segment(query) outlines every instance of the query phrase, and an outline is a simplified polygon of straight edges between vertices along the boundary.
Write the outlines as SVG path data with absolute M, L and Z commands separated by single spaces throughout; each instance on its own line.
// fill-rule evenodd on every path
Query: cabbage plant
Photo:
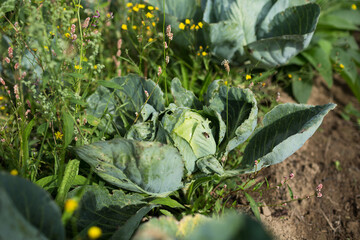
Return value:
M 165 9 L 163 9 L 163 0 L 148 0 L 149 3 L 158 7 L 167 14 L 167 24 L 171 24 L 174 26 L 175 38 L 175 42 L 181 44 L 188 43 L 183 39 L 188 39 L 178 27 L 180 22 L 184 22 L 186 18 L 194 18 L 205 23 L 204 30 L 204 38 L 210 47 L 212 54 L 221 60 L 227 59 L 234 63 L 240 64 L 249 59 L 258 67 L 273 67 L 285 64 L 294 56 L 306 48 L 309 44 L 316 27 L 320 13 L 320 8 L 317 4 L 307 0 L 279 0 L 275 1 L 271 0 L 201 0 L 201 11 L 196 11 L 199 7 L 191 0 L 166 1 Z M 176 42 L 177 37 L 181 40 Z
M 191 183 L 200 176 L 234 177 L 239 174 L 255 172 L 265 167 L 281 162 L 302 146 L 314 133 L 327 113 L 336 106 L 332 103 L 320 106 L 287 103 L 279 105 L 266 114 L 256 131 L 258 107 L 252 90 L 226 86 L 221 79 L 212 82 L 202 102 L 191 92 L 182 87 L 179 79 L 172 79 L 171 89 L 174 102 L 165 108 L 162 92 L 152 80 L 146 80 L 136 75 L 129 75 L 115 78 L 106 83 L 107 87 L 101 86 L 88 98 L 88 118 L 97 120 L 88 122 L 101 128 L 109 126 L 115 131 L 109 131 L 115 138 L 111 140 L 97 142 L 84 146 L 76 147 L 75 151 L 81 159 L 88 163 L 100 177 L 114 185 L 130 191 L 148 194 L 154 196 L 165 196 Z M 241 163 L 233 169 L 224 168 L 223 163 L 231 150 L 244 143 L 248 140 Z M 103 95 L 106 90 L 109 94 Z M 147 93 L 151 93 L 147 99 Z

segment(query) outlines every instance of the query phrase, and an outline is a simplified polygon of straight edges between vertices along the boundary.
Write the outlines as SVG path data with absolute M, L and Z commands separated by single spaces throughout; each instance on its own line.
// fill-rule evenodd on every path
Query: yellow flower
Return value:
M 57 26 L 57 30 L 58 29 L 61 27 Z
M 154 22 L 152 22 L 152 26 L 155 27 L 156 25 L 156 23 Z
M 142 25 L 146 26 L 145 25 L 145 22 L 143 21 L 141 21 Z
M 154 7 L 152 6 L 148 6 L 148 10 L 152 11 L 153 9 L 154 11 Z
M 144 9 L 145 8 L 145 4 L 138 4 L 138 8 L 140 9 Z
M 204 48 L 201 46 L 199 46 L 199 49 L 202 50 Z
M 98 68 L 97 64 L 96 66 L 95 64 L 93 68 L 96 70 Z
M 198 25 L 201 29 L 203 27 L 203 23 L 201 22 L 199 22 Z
M 247 74 L 246 76 L 246 80 L 248 80 L 252 79 L 251 75 Z
M 78 5 L 74 5 L 79 8 L 83 8 L 83 6 L 79 4 L 76 4 Z
M 133 24 L 132 29 L 136 30 L 137 28 L 138 27 L 134 25 Z
M 155 7 L 155 10 L 159 10 L 159 8 L 157 7 Z
M 134 5 L 130 2 L 131 3 L 127 3 L 126 6 L 127 7 L 129 8 L 133 6 Z
M 148 42 L 152 42 L 153 40 L 153 38 L 149 38 L 148 41 Z
M 139 10 L 140 9 L 136 6 L 134 6 L 133 9 L 133 11 L 138 12 Z
M 66 11 L 66 8 L 63 8 L 64 11 Z
M 354 10 L 357 10 L 357 8 L 356 4 L 352 4 L 351 8 Z
M 266 83 L 262 83 L 262 86 L 265 87 Z
M 18 175 L 18 171 L 15 169 L 14 169 L 10 171 L 10 174 L 14 176 L 17 176 Z
M 97 239 L 102 235 L 102 231 L 99 227 L 95 226 L 91 226 L 93 227 L 90 227 L 88 231 L 88 235 L 90 239 Z
M 195 28 L 195 24 L 193 24 L 190 28 L 190 30 L 193 30 Z
M 63 135 L 63 134 L 58 131 L 58 132 L 55 133 L 56 140 L 57 139 L 62 139 Z
M 202 56 L 207 56 L 209 54 L 206 52 L 202 52 Z
M 33 48 L 32 50 L 36 52 L 37 50 L 37 48 Z
M 76 200 L 72 199 L 68 199 L 65 203 L 65 204 L 64 208 L 66 212 L 70 212 L 71 213 L 75 211 L 78 207 L 78 202 Z
M 4 99 L 4 97 L 2 96 L 0 96 L 0 101 Z
M 181 22 L 179 25 L 179 28 L 182 30 L 186 29 L 185 28 L 185 24 Z
M 155 16 L 149 12 L 145 15 L 147 18 L 153 18 Z
M 259 73 L 260 78 L 262 75 L 262 73 Z
M 5 110 L 5 106 L 1 106 L 0 109 L 1 110 Z
M 195 29 L 198 30 L 199 30 L 199 26 L 196 26 Z
M 342 69 L 344 69 L 344 65 L 343 64 L 339 64 L 339 67 Z
M 288 74 L 288 78 L 292 79 L 290 78 L 292 78 L 292 74 Z
M 51 31 L 48 33 L 53 36 L 56 35 Z
M 190 21 L 191 20 L 187 19 L 184 21 L 186 22 L 184 23 L 189 25 L 190 23 Z
M 197 56 L 200 56 L 200 53 L 198 51 Z
M 146 29 L 149 30 L 150 30 L 150 26 L 147 26 Z
M 122 24 L 121 28 L 124 30 L 127 30 L 128 29 L 126 24 Z
M 76 65 L 74 66 L 76 70 L 82 70 L 82 67 L 80 65 Z
M 227 86 L 228 85 L 228 81 L 226 81 L 223 83 Z
M 69 38 L 70 37 L 70 33 L 65 33 L 65 37 Z
M 49 50 L 48 46 L 44 46 L 44 48 L 46 51 L 50 51 Z

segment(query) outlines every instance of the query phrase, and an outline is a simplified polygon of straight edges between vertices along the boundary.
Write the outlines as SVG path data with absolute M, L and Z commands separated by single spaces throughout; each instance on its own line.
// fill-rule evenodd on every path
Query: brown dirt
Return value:
M 296 177 L 288 182 L 296 196 L 303 197 L 313 194 L 317 185 L 321 182 L 324 186 L 322 191 L 323 197 L 319 198 L 315 197 L 290 203 L 284 207 L 267 207 L 261 209 L 261 217 L 263 222 L 272 233 L 279 239 L 360 239 L 360 136 L 360 128 L 354 123 L 343 119 L 340 114 L 345 106 L 350 102 L 360 111 L 360 106 L 356 99 L 341 78 L 335 77 L 334 86 L 329 90 L 320 78 L 315 79 L 315 84 L 308 103 L 315 105 L 333 102 L 337 104 L 337 108 L 329 113 L 318 130 L 305 144 L 300 150 L 280 164 L 267 168 L 261 175 L 267 177 L 272 184 L 277 184 L 292 171 Z M 265 198 L 267 203 L 279 202 L 290 198 L 287 189 L 283 188 L 268 194 Z M 294 102 L 282 92 L 281 97 L 281 102 Z M 340 161 L 341 170 L 336 170 L 335 161 Z

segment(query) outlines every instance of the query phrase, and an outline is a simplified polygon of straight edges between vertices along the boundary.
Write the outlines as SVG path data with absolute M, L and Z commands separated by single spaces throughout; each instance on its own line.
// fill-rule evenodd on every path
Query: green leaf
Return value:
M 23 160 L 26 165 L 29 158 L 29 152 L 30 154 L 29 147 L 29 138 L 32 130 L 36 122 L 34 117 L 26 126 L 22 134 L 22 139 L 23 143 L 22 145 L 22 149 L 24 156 L 25 159 Z
M 34 183 L 39 186 L 44 189 L 44 190 L 49 191 L 55 188 L 57 188 L 59 187 L 58 180 L 57 182 L 58 178 L 56 175 L 52 175 L 41 178 Z M 88 180 L 84 176 L 78 175 L 77 174 L 71 184 L 71 187 L 73 187 L 86 184 Z
M 260 221 L 261 221 L 260 217 L 260 213 L 259 210 L 258 205 L 255 201 L 249 194 L 245 192 L 245 196 L 246 198 L 249 202 L 251 208 L 256 218 Z
M 57 202 L 59 206 L 63 206 L 68 192 L 70 189 L 76 176 L 77 176 L 79 169 L 80 161 L 75 159 L 74 160 L 70 160 L 67 164 L 65 170 L 64 175 L 60 184 L 56 198 L 56 202 Z
M 4 172 L 0 172 L 0 239 L 48 239 L 65 239 L 65 231 L 61 221 L 61 213 L 59 208 L 51 198 L 48 193 L 34 184 L 26 180 L 19 177 L 12 176 Z
M 174 97 L 174 101 L 177 106 L 182 107 L 186 107 L 199 110 L 202 109 L 202 104 L 194 94 L 192 91 L 186 90 L 186 89 L 182 87 L 180 80 L 178 78 L 174 78 L 171 83 L 171 90 L 172 94 Z
M 114 185 L 131 191 L 147 193 L 153 195 L 165 196 L 174 191 L 182 187 L 181 181 L 183 174 L 184 165 L 180 154 L 174 147 L 156 142 L 142 142 L 118 138 L 108 141 L 99 142 L 75 148 L 75 151 L 79 157 L 93 167 L 95 172 L 106 181 Z
M 195 4 L 193 0 L 167 0 L 166 2 L 165 0 L 165 13 L 172 16 L 176 17 L 179 20 L 192 19 L 195 14 L 196 10 Z M 159 12 L 160 11 L 164 12 L 163 9 L 164 3 L 163 5 L 163 0 L 147 0 L 147 2 L 154 6 L 159 8 Z
M 256 169 L 258 171 L 263 168 L 281 162 L 300 148 L 305 143 L 307 139 L 311 137 L 320 125 L 325 115 L 331 110 L 335 108 L 336 104 L 328 104 L 320 106 L 315 106 L 288 103 L 279 105 L 266 114 L 263 120 L 263 127 L 257 130 L 250 140 L 245 150 L 242 162 L 239 166 L 239 171 L 243 173 L 255 172 L 255 159 L 259 162 Z
M 3 15 L 4 15 L 8 12 L 13 11 L 15 8 L 15 2 L 17 1 L 13 0 L 5 0 L 5 1 L 1 3 L 0 10 L 0 16 L 2 19 Z
M 255 98 L 251 90 L 224 86 L 219 86 L 219 81 L 214 81 L 209 88 L 207 94 L 209 97 L 209 108 L 214 110 L 220 114 L 224 123 L 226 124 L 226 131 L 224 140 L 220 144 L 218 152 L 224 152 L 226 154 L 243 142 L 251 135 L 257 123 L 257 113 L 258 111 Z M 223 132 L 223 129 L 219 130 Z
M 155 205 L 150 205 L 145 202 L 140 194 L 126 194 L 120 190 L 114 190 L 110 194 L 106 188 L 98 186 L 87 186 L 76 189 L 68 194 L 72 198 L 78 195 L 80 190 L 84 192 L 79 205 L 80 207 L 75 214 L 77 227 L 80 232 L 78 237 L 86 238 L 87 230 L 92 226 L 97 226 L 101 228 L 103 237 L 109 239 L 130 239 L 134 231 L 136 230 L 142 219 Z
M 293 192 L 289 185 L 287 183 L 287 187 L 290 195 L 291 200 L 295 199 L 294 198 Z
M 301 53 L 311 64 L 320 74 L 324 79 L 327 84 L 328 87 L 331 88 L 333 83 L 332 72 L 332 68 L 330 58 L 330 53 L 325 52 L 321 47 L 319 47 L 315 46 L 315 47 L 309 49 Z M 299 91 L 301 91 L 300 88 Z
M 73 139 L 74 127 L 74 122 L 72 117 L 64 108 L 62 112 L 63 129 L 64 133 L 64 148 L 65 148 L 71 143 Z
M 304 66 L 300 72 L 293 73 L 293 78 L 291 82 L 292 92 L 296 100 L 300 103 L 307 103 L 308 100 L 311 94 L 313 83 L 313 70 L 310 65 L 309 66 L 308 64 Z
M 167 206 L 173 208 L 185 208 L 184 206 L 175 200 L 170 198 L 171 197 L 167 197 L 165 198 L 157 198 L 153 200 L 150 202 L 151 204 L 162 205 Z
M 108 88 L 121 90 L 123 88 L 120 85 L 112 81 L 104 81 L 100 80 L 96 82 L 100 85 Z
M 213 174 L 215 173 L 220 175 L 224 174 L 224 170 L 222 166 L 219 161 L 215 158 L 213 156 L 209 155 L 210 156 L 207 156 L 200 158 L 196 161 L 196 165 L 200 171 L 208 175 Z

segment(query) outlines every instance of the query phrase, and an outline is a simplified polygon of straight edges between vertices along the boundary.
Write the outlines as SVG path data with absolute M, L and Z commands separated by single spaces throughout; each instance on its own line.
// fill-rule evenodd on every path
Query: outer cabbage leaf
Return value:
M 61 213 L 59 208 L 47 192 L 36 185 L 20 177 L 16 177 L 0 171 L 0 239 L 65 239 L 65 230 L 61 221 Z
M 199 110 L 202 109 L 202 105 L 198 98 L 196 97 L 192 91 L 186 90 L 186 89 L 182 87 L 180 80 L 178 78 L 174 78 L 171 83 L 171 90 L 172 94 L 174 97 L 174 101 L 177 106 L 182 107 L 186 107 Z
M 76 219 L 76 223 L 78 228 L 79 236 L 76 237 L 86 238 L 87 231 L 90 227 L 95 225 L 101 227 L 102 231 L 102 236 L 108 239 L 117 239 L 126 240 L 130 239 L 133 233 L 139 225 L 142 219 L 155 205 L 151 205 L 144 201 L 144 197 L 139 194 L 126 194 L 120 190 L 114 190 L 110 193 L 105 187 L 95 186 L 84 186 L 76 189 L 69 193 L 69 197 L 76 197 L 81 192 L 83 192 L 79 207 L 74 215 Z
M 306 0 L 298 0 L 294 1 L 284 0 L 275 1 L 267 0 L 208 0 L 203 2 L 204 15 L 203 20 L 209 24 L 208 33 L 212 52 L 220 59 L 228 59 L 240 63 L 249 58 L 260 66 L 271 67 L 284 64 L 291 58 L 308 46 L 316 26 L 320 12 L 319 6 L 313 3 L 307 4 Z
M 263 120 L 263 127 L 257 130 L 256 132 L 250 140 L 245 150 L 242 162 L 239 167 L 239 171 L 242 173 L 247 173 L 257 171 L 265 167 L 281 162 L 298 150 L 314 133 L 320 125 L 325 115 L 331 110 L 335 108 L 336 104 L 328 104 L 321 106 L 316 106 L 297 104 L 287 103 L 276 106 L 273 110 L 266 114 Z M 254 164 L 255 160 L 259 162 L 256 168 Z
M 124 139 L 112 139 L 114 140 L 99 142 L 75 148 L 75 151 L 79 156 L 83 160 L 93 167 L 96 173 L 105 180 L 114 185 L 132 191 L 146 193 L 152 195 L 164 196 L 182 187 L 181 178 L 182 180 L 184 166 L 182 158 L 176 148 L 156 142 L 135 141 Z
M 106 129 L 109 134 L 114 133 L 116 129 L 123 137 L 129 128 L 130 128 L 136 117 L 136 113 L 140 114 L 139 121 L 147 121 L 152 115 L 165 109 L 163 94 L 160 88 L 151 80 L 147 80 L 134 74 L 131 74 L 124 77 L 120 77 L 114 78 L 107 82 L 108 88 L 101 86 L 87 99 L 88 107 L 87 109 L 88 113 L 98 118 L 102 118 L 100 125 L 99 124 L 100 129 Z M 151 95 L 146 104 L 145 103 L 147 97 L 145 91 Z
M 214 110 L 220 114 L 224 123 L 226 124 L 226 128 L 224 140 L 220 144 L 218 152 L 226 154 L 243 142 L 249 137 L 254 130 L 257 123 L 257 112 L 258 112 L 256 100 L 251 90 L 232 87 L 228 87 L 224 85 L 220 86 L 218 81 L 214 81 L 209 88 L 207 94 L 207 99 L 209 103 L 209 108 Z

